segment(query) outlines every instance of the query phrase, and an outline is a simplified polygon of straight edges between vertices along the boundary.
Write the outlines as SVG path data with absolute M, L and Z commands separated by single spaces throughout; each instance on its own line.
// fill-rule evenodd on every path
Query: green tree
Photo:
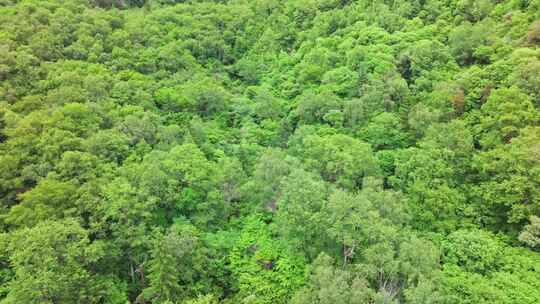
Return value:
M 8 235 L 3 241 L 9 255 L 10 265 L 13 269 L 15 274 L 14 279 L 8 283 L 10 287 L 9 292 L 2 303 L 92 303 L 103 301 L 110 303 L 122 303 L 126 301 L 125 294 L 115 301 L 102 292 L 103 287 L 110 291 L 121 287 L 103 279 L 95 272 L 100 261 L 104 257 L 105 253 L 103 244 L 99 242 L 90 242 L 88 233 L 74 219 L 67 219 L 60 221 L 43 221 L 32 228 L 24 228 Z
M 531 216 L 529 219 L 530 223 L 525 226 L 522 232 L 521 232 L 519 236 L 519 240 L 527 245 L 532 248 L 536 248 L 540 246 L 540 218 L 539 218 L 535 216 Z
M 459 230 L 448 235 L 448 241 L 444 243 L 445 257 L 445 261 L 450 264 L 458 265 L 467 271 L 485 274 L 496 269 L 500 262 L 500 258 L 503 253 L 503 246 L 491 233 L 479 230 Z
M 150 260 L 148 262 L 148 272 L 149 287 L 145 289 L 141 295 L 143 299 L 150 300 L 157 303 L 166 303 L 166 301 L 180 302 L 191 297 L 197 292 L 201 292 L 199 288 L 203 287 L 206 282 L 202 281 L 205 275 L 203 274 L 205 261 L 202 255 L 199 233 L 194 227 L 184 224 L 174 224 L 165 234 L 157 232 L 153 241 Z
M 272 229 L 261 220 L 260 216 L 253 215 L 244 219 L 244 224 L 229 254 L 230 269 L 235 280 L 233 285 L 238 291 L 234 297 L 235 301 L 244 301 L 248 303 L 286 303 L 297 289 L 304 283 L 305 261 L 298 253 L 285 242 L 272 237 Z
M 535 124 L 538 120 L 538 113 L 535 109 L 529 97 L 518 89 L 514 87 L 510 88 L 503 88 L 492 92 L 486 102 L 481 109 L 482 114 L 480 122 L 476 127 L 476 133 L 483 148 L 491 148 L 500 144 L 510 142 L 511 139 L 519 135 L 520 129 L 526 126 Z
M 76 192 L 76 185 L 72 182 L 63 182 L 53 179 L 43 179 L 36 187 L 20 196 L 21 203 L 12 207 L 4 220 L 9 224 L 17 226 L 33 226 L 44 220 L 51 219 L 62 219 L 66 213 L 70 213 L 70 209 L 75 208 L 74 203 L 73 205 Z
M 381 113 L 372 119 L 368 125 L 360 131 L 361 136 L 364 140 L 372 145 L 375 150 L 390 149 L 395 149 L 404 147 L 407 142 L 407 136 L 403 130 L 399 118 L 395 114 L 389 113 Z
M 537 151 L 540 132 L 538 127 L 528 127 L 520 130 L 520 136 L 513 138 L 509 144 L 499 146 L 495 149 L 477 154 L 473 161 L 473 166 L 478 172 L 480 180 L 474 187 L 474 196 L 481 212 L 487 218 L 483 221 L 497 229 L 505 230 L 515 234 L 520 231 L 522 226 L 529 216 L 537 214 L 540 206 L 538 190 L 539 178 L 539 159 Z
M 290 174 L 281 180 L 282 189 L 274 207 L 276 214 L 276 223 L 279 230 L 283 233 L 285 238 L 291 242 L 298 242 L 298 247 L 302 249 L 310 259 L 314 259 L 322 248 L 327 240 L 325 234 L 324 228 L 326 224 L 325 215 L 322 211 L 326 203 L 327 190 L 326 186 L 321 179 L 313 174 L 300 169 L 294 169 Z
M 320 174 L 325 180 L 336 184 L 347 189 L 356 189 L 362 187 L 362 179 L 367 176 L 376 176 L 380 173 L 370 145 L 351 137 L 345 135 L 337 134 L 328 136 L 319 136 L 315 135 L 307 136 L 303 139 L 303 146 L 299 147 L 299 153 L 307 167 L 313 169 Z
M 313 262 L 310 278 L 306 287 L 297 292 L 292 299 L 290 303 L 299 304 L 318 303 L 322 304 L 341 303 L 365 303 L 371 301 L 374 297 L 375 292 L 369 288 L 366 280 L 351 271 L 334 266 L 334 262 L 331 257 L 323 253 Z

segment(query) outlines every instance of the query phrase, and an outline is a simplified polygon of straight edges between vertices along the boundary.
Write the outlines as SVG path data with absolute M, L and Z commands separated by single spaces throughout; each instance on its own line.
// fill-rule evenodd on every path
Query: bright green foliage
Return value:
M 370 145 L 345 135 L 320 136 L 312 135 L 304 138 L 302 147 L 299 156 L 303 159 L 308 168 L 312 168 L 322 176 L 326 181 L 333 182 L 342 187 L 349 189 L 361 187 L 363 178 L 367 176 L 374 176 L 378 174 L 378 168 L 372 151 Z
M 36 224 L 40 221 L 51 219 L 59 219 L 63 217 L 64 213 L 68 213 L 73 203 L 73 198 L 76 189 L 74 183 L 66 183 L 51 179 L 44 179 L 33 189 L 21 195 L 21 203 L 13 207 L 4 220 L 9 224 L 20 226 L 32 226 Z
M 371 144 L 375 150 L 390 149 L 397 149 L 405 146 L 407 142 L 407 136 L 403 131 L 399 119 L 396 114 L 386 113 L 382 113 L 372 119 L 372 120 L 361 132 L 361 137 L 365 139 L 365 141 Z
M 151 257 L 148 263 L 148 271 L 149 287 L 144 290 L 141 296 L 143 299 L 158 303 L 169 301 L 178 302 L 201 291 L 197 289 L 203 287 L 204 281 L 201 276 L 205 272 L 204 265 L 205 261 L 201 249 L 200 242 L 197 231 L 192 227 L 188 225 L 174 224 L 166 234 L 156 233 L 153 247 L 151 250 Z
M 218 302 L 218 301 L 215 296 L 211 295 L 207 295 L 203 296 L 200 296 L 195 299 L 183 302 L 185 304 L 217 304 Z
M 383 225 L 378 225 L 380 214 L 373 209 L 372 202 L 360 195 L 356 196 L 337 190 L 329 199 L 327 208 L 328 220 L 328 234 L 342 247 L 343 255 L 343 263 L 345 264 L 354 257 L 357 249 L 364 247 L 362 243 L 375 242 L 385 238 L 387 234 L 392 234 L 394 227 L 390 227 Z
M 474 62 L 480 62 L 484 63 L 489 62 L 492 49 L 487 47 L 490 43 L 491 37 L 491 32 L 493 28 L 493 20 L 485 20 L 479 23 L 473 24 L 466 22 L 455 28 L 454 28 L 449 36 L 452 52 L 460 64 L 470 64 Z
M 270 230 L 261 219 L 253 216 L 246 219 L 245 225 L 237 241 L 230 254 L 231 271 L 235 280 L 235 286 L 238 290 L 236 297 L 238 301 L 245 301 L 251 303 L 285 303 L 295 290 L 301 286 L 304 280 L 304 259 L 297 255 L 294 250 L 279 240 L 272 239 L 272 235 Z
M 540 218 L 539 218 L 535 216 L 531 216 L 530 219 L 530 223 L 524 227 L 524 229 L 520 234 L 518 239 L 527 245 L 532 248 L 538 248 L 540 245 Z
M 539 127 L 521 129 L 521 135 L 514 139 L 510 143 L 485 152 L 479 153 L 474 161 L 473 165 L 478 169 L 481 182 L 474 188 L 480 196 L 479 198 L 483 208 L 490 216 L 492 223 L 502 225 L 506 223 L 521 224 L 532 215 L 538 214 L 540 207 L 540 202 L 538 194 L 540 182 L 540 158 L 538 152 L 538 143 L 540 139 L 540 131 Z
M 282 180 L 283 187 L 279 196 L 279 200 L 275 202 L 274 210 L 277 214 L 276 218 L 277 226 L 287 239 L 298 242 L 298 248 L 302 248 L 310 258 L 315 258 L 316 254 L 324 245 L 326 240 L 324 236 L 326 232 L 324 228 L 327 223 L 326 215 L 322 211 L 326 204 L 327 194 L 326 186 L 319 177 L 299 169 L 290 172 L 292 173 Z
M 447 301 L 451 303 L 536 303 L 540 298 L 534 291 L 540 284 L 540 280 L 536 273 L 540 266 L 540 261 L 537 255 L 522 248 L 512 248 L 508 247 L 488 233 L 480 231 L 460 231 L 450 234 L 449 240 L 445 244 L 446 258 L 442 279 L 444 292 L 447 296 Z
M 105 254 L 102 244 L 98 242 L 91 243 L 88 238 L 88 233 L 75 221 L 71 219 L 60 221 L 44 221 L 32 228 L 26 228 L 8 236 L 4 235 L 2 241 L 4 249 L 10 256 L 9 261 L 14 270 L 14 279 L 10 283 L 10 291 L 1 303 L 94 303 L 98 301 L 106 301 L 110 303 L 122 303 L 121 299 L 108 298 L 114 294 L 114 288 L 121 288 L 94 272 L 100 260 Z
M 219 0 L 0 0 L 0 303 L 165 303 L 169 304 L 292 303 L 539 303 L 540 129 L 540 0 L 395 0 L 389 1 L 301 0 Z
M 307 92 L 307 93 L 299 97 L 298 105 L 296 111 L 299 118 L 301 122 L 306 123 L 324 122 L 328 120 L 329 115 L 334 112 L 338 112 L 340 110 L 340 106 L 338 97 L 331 93 L 326 92 L 315 95 L 313 92 Z
M 325 254 L 321 254 L 313 263 L 309 282 L 306 287 L 300 290 L 292 299 L 292 303 L 397 303 L 399 299 L 405 297 L 407 303 L 441 303 L 441 296 L 435 287 L 435 283 L 430 279 L 436 277 L 438 258 L 436 249 L 430 244 L 417 239 L 413 239 L 402 244 L 399 252 L 394 250 L 389 242 L 382 242 L 365 249 L 362 260 L 357 264 L 352 264 L 345 267 L 336 266 L 331 258 Z
M 538 121 L 539 117 L 529 97 L 514 87 L 509 89 L 503 89 L 492 92 L 486 103 L 482 107 L 482 115 L 480 123 L 477 125 L 479 140 L 482 147 L 488 148 L 496 146 L 504 142 L 510 142 L 510 140 L 520 134 L 520 129 L 528 125 L 531 125 Z
M 452 230 L 461 220 L 459 214 L 464 215 L 465 194 L 458 189 L 454 169 L 445 160 L 452 156 L 452 152 L 445 149 L 422 150 L 415 148 L 406 150 L 402 151 L 396 160 L 396 174 L 392 181 L 401 187 L 405 192 L 409 193 L 409 197 L 411 210 L 417 219 L 415 225 L 422 227 L 430 226 L 439 230 Z
M 283 184 L 280 182 L 283 178 L 290 174 L 294 167 L 298 165 L 298 160 L 286 155 L 283 151 L 271 149 L 262 153 L 256 164 L 250 181 L 245 184 L 243 189 L 247 198 L 258 205 L 259 208 L 272 209 L 274 208 Z
M 334 266 L 332 260 L 329 256 L 322 254 L 314 262 L 311 277 L 307 287 L 296 294 L 290 302 L 295 304 L 312 303 L 328 304 L 335 303 L 368 303 L 373 296 L 373 292 L 367 287 L 367 283 L 363 278 L 359 277 L 352 272 Z
M 448 238 L 449 242 L 445 247 L 446 252 L 445 256 L 450 263 L 462 266 L 463 269 L 470 272 L 485 273 L 497 267 L 498 262 L 502 253 L 502 245 L 490 234 L 486 232 L 473 230 L 471 231 L 459 230 L 450 234 Z

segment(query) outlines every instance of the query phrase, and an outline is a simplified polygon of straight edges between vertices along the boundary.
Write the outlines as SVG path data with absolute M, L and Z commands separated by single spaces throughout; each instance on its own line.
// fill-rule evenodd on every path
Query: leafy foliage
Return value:
M 225 303 L 540 303 L 540 220 L 540 1 L 507 0 L 346 1 L 328 0 L 280 1 L 75 0 L 0 0 L 0 303 Z

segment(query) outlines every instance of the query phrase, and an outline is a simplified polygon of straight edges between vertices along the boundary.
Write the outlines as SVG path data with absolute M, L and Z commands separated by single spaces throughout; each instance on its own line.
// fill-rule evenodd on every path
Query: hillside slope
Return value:
M 243 304 L 480 303 L 540 303 L 540 0 L 383 0 L 284 0 L 179 1 L 169 0 L 0 0 L 0 303 L 70 303 Z

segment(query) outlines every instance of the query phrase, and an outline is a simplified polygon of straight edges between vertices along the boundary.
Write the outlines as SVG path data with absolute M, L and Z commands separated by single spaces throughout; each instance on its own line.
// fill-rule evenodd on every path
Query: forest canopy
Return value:
M 223 0 L 219 1 L 141 0 L 0 0 L 0 304 L 38 303 L 169 304 L 391 304 L 533 304 L 540 303 L 540 0 L 357 0 Z

